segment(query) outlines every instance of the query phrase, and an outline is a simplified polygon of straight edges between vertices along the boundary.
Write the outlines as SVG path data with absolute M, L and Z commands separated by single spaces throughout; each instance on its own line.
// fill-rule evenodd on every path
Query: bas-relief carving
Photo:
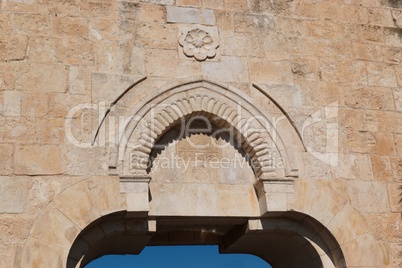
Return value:
M 188 57 L 193 57 L 199 61 L 203 61 L 209 58 L 213 58 L 216 54 L 216 50 L 219 46 L 219 42 L 217 39 L 217 37 L 212 35 L 208 29 L 204 29 L 200 26 L 195 27 L 183 29 L 181 35 L 179 39 L 179 44 L 183 49 L 183 53 Z
M 219 183 L 242 184 L 253 184 L 255 179 L 253 171 L 246 158 L 241 155 L 236 149 L 224 140 L 215 138 L 205 134 L 196 134 L 172 143 L 155 158 L 153 166 L 150 173 L 154 182 L 173 183 L 179 182 L 198 183 Z

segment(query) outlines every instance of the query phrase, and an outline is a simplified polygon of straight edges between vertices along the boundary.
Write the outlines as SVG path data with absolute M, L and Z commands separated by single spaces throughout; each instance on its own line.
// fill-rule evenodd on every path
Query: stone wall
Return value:
M 119 115 L 129 116 L 132 108 L 156 89 L 189 77 L 205 77 L 238 89 L 268 113 L 281 116 L 284 110 L 301 134 L 306 151 L 296 154 L 299 170 L 285 208 L 310 215 L 329 229 L 342 247 L 348 267 L 398 267 L 402 265 L 400 188 L 402 176 L 402 38 L 402 4 L 396 0 L 134 0 L 127 1 L 106 0 L 2 0 L 0 7 L 0 267 L 63 267 L 72 244 L 80 231 L 93 221 L 106 214 L 127 209 L 127 193 L 120 193 L 118 176 L 109 169 L 114 149 Z M 183 34 L 195 29 L 208 32 L 213 43 L 203 55 L 187 51 Z M 131 85 L 144 77 L 148 78 L 128 91 L 112 110 L 115 121 L 105 120 L 93 147 L 94 136 L 106 110 Z M 253 84 L 271 97 L 267 98 Z

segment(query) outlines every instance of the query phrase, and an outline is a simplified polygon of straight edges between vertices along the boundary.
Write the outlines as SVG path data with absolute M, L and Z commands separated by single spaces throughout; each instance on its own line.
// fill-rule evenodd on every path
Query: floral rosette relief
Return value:
M 203 61 L 207 58 L 213 58 L 216 54 L 216 49 L 220 44 L 212 37 L 210 33 L 202 29 L 197 27 L 198 28 L 187 29 L 183 30 L 181 36 L 179 40 L 179 44 L 183 47 L 184 54 L 188 57 L 193 57 L 199 61 Z

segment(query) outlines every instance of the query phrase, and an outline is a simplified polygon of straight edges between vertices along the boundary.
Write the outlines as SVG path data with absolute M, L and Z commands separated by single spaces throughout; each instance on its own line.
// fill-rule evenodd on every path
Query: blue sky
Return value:
M 87 268 L 134 267 L 160 268 L 163 267 L 186 268 L 220 268 L 224 267 L 233 268 L 269 268 L 270 266 L 264 261 L 258 257 L 246 254 L 219 254 L 218 250 L 218 246 L 151 246 L 145 248 L 140 255 L 111 255 L 105 256 L 93 261 L 85 267 Z

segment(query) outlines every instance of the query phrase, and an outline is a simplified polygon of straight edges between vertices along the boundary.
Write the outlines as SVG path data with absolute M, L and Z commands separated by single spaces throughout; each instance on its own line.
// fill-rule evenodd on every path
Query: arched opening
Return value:
M 164 267 L 187 268 L 203 268 L 207 267 L 212 268 L 245 268 L 249 267 L 258 268 L 271 268 L 271 266 L 259 257 L 248 254 L 219 254 L 219 250 L 218 246 L 148 246 L 138 255 L 106 255 L 90 262 L 85 268 L 132 267 L 138 267 L 159 268 Z
M 108 254 L 139 254 L 147 246 L 192 245 L 218 245 L 220 254 L 230 254 L 235 253 L 256 255 L 275 267 L 346 267 L 345 260 L 338 244 L 329 231 L 321 224 L 309 216 L 294 212 L 273 214 L 266 218 L 255 219 L 236 217 L 156 217 L 152 219 L 140 219 L 130 218 L 127 212 L 119 212 L 102 217 L 91 224 L 81 232 L 75 241 L 70 251 L 67 263 L 67 268 L 83 267 L 95 259 Z

